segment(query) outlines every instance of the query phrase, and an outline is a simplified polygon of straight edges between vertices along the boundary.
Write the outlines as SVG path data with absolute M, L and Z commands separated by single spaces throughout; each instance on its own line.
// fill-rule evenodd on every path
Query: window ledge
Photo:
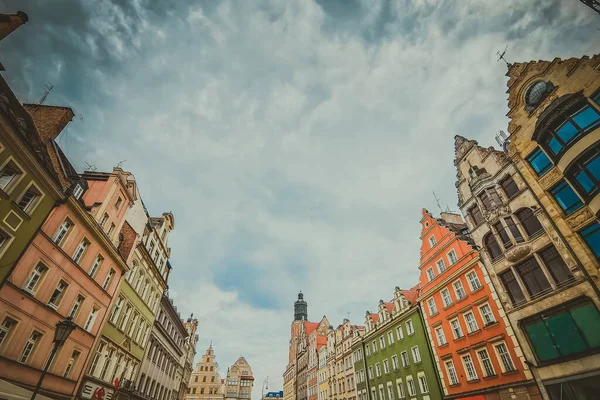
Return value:
M 432 317 L 436 316 L 440 313 L 436 311 L 435 313 L 431 313 L 430 316 L 431 317 Z
M 485 380 L 497 378 L 499 376 L 496 374 L 492 374 L 494 375 L 485 376 L 483 379 Z
M 471 291 L 471 294 L 478 292 L 482 290 L 483 290 L 484 286 L 483 285 L 478 288 Z
M 495 321 L 484 325 L 483 329 L 485 329 L 498 325 L 498 321 Z
M 447 310 L 448 309 L 454 305 L 454 303 L 452 303 L 446 306 L 444 306 L 443 310 Z
M 466 336 L 462 335 L 464 336 L 462 336 L 458 338 L 454 339 L 454 342 L 460 341 L 466 339 Z
M 28 220 L 32 219 L 31 218 L 30 214 L 25 211 L 19 207 L 17 203 L 15 201 L 11 201 L 12 207 L 20 216 Z
M 480 381 L 480 380 L 478 377 L 477 379 L 469 380 L 467 380 L 467 383 L 475 383 Z
M 460 386 L 460 382 L 455 384 L 450 384 L 449 387 L 456 387 Z
M 448 346 L 448 342 L 445 343 L 441 345 L 438 345 L 438 349 L 439 348 L 447 347 Z
M 468 294 L 466 295 L 465 296 L 461 298 L 456 300 L 456 304 L 457 304 L 465 300 L 470 296 Z
M 514 370 L 503 372 L 502 374 L 503 376 L 507 375 L 511 375 L 516 374 L 519 372 L 517 369 L 512 369 Z
M 481 332 L 483 330 L 480 328 L 472 332 L 470 332 L 466 335 L 471 336 L 472 336 L 477 334 Z

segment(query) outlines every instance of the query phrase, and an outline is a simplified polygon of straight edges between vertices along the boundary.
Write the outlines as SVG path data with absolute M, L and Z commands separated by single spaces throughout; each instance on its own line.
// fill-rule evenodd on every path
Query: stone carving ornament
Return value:
M 571 229 L 577 230 L 589 220 L 593 218 L 592 212 L 585 206 L 583 209 L 568 218 L 566 221 Z

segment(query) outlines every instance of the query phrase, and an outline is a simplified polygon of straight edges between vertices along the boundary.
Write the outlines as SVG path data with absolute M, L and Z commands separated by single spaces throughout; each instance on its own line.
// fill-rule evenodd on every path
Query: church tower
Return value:
M 294 304 L 294 320 L 297 321 L 308 321 L 307 302 L 303 299 L 303 295 L 301 291 L 298 295 L 298 299 Z
M 219 374 L 218 364 L 215 357 L 214 351 L 211 344 L 206 350 L 192 375 L 188 387 L 188 392 L 185 398 L 187 400 L 223 400 L 223 383 Z

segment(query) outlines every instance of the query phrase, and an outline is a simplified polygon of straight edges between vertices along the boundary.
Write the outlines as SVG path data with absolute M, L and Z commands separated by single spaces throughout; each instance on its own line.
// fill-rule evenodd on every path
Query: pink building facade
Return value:
M 77 327 L 53 359 L 41 389 L 41 393 L 57 399 L 68 399 L 74 396 L 90 358 L 90 353 L 103 326 L 122 277 L 128 269 L 126 261 L 135 243 L 130 243 L 119 234 L 128 209 L 136 197 L 135 183 L 129 180 L 130 174 L 117 168 L 111 173 L 92 173 L 81 176 L 76 173 L 58 147 L 53 143 L 49 147 L 54 157 L 55 165 L 66 192 L 71 194 L 64 203 L 54 208 L 23 254 L 0 291 L 0 378 L 20 385 L 31 390 L 36 384 L 52 349 L 55 324 L 71 316 Z

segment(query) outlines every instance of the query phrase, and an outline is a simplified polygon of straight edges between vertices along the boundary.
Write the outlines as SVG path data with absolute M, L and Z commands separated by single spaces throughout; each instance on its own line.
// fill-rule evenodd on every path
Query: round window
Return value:
M 526 106 L 530 107 L 534 107 L 538 105 L 543 99 L 548 90 L 548 86 L 546 82 L 542 81 L 537 81 L 529 86 L 525 94 L 525 100 Z

